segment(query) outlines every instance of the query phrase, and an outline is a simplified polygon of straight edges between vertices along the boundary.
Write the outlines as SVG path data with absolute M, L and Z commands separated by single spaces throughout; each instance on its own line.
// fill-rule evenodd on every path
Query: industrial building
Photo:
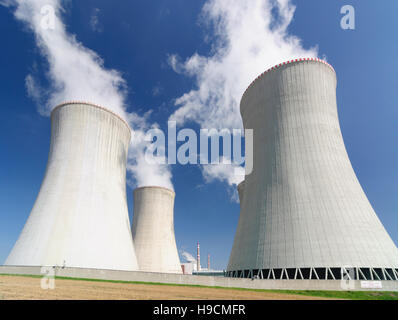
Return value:
M 336 99 L 336 72 L 327 62 L 317 59 L 297 59 L 277 65 L 262 74 L 251 84 L 242 97 L 240 108 L 244 127 L 254 131 L 254 145 L 253 170 L 238 187 L 241 208 L 239 220 L 227 270 L 229 277 L 254 277 L 262 279 L 315 279 L 398 280 L 398 250 L 377 216 L 363 191 L 351 165 L 344 143 L 339 123 Z
M 198 241 L 197 244 L 197 259 L 192 259 L 190 254 L 187 262 L 181 264 L 182 269 L 184 275 L 190 275 L 211 276 L 224 276 L 226 271 L 222 270 L 217 270 L 211 269 L 210 258 L 210 254 L 207 255 L 207 266 L 206 268 L 202 268 L 200 262 L 200 245 Z
M 51 114 L 51 142 L 46 172 L 37 199 L 20 236 L 4 264 L 10 266 L 54 266 L 134 271 L 139 269 L 132 239 L 126 199 L 126 168 L 127 154 L 131 136 L 131 131 L 127 123 L 121 118 L 103 107 L 83 102 L 69 102 L 56 107 Z
M 176 243 L 174 229 L 174 204 L 175 192 L 167 188 L 152 186 L 141 187 L 134 190 L 134 214 L 133 219 L 132 234 L 137 256 L 140 271 L 170 273 L 176 273 L 180 274 L 183 272 L 179 258 Z
M 186 262 L 181 264 L 182 272 L 183 274 L 188 275 L 192 275 L 196 270 L 196 264 L 192 262 Z

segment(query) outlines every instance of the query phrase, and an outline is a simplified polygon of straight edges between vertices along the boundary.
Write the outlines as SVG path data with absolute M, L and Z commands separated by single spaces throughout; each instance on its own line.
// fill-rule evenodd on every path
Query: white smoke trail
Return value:
M 153 129 L 158 127 L 157 124 L 149 125 L 146 120 L 146 116 L 135 119 L 137 120 L 131 119 L 135 116 L 129 114 L 130 122 L 135 122 L 137 129 L 133 132 L 131 146 L 128 158 L 127 170 L 134 176 L 135 181 L 129 181 L 131 188 L 145 186 L 158 186 L 168 188 L 173 190 L 172 177 L 170 167 L 166 163 L 166 158 L 163 156 L 159 156 L 153 155 L 153 147 L 150 143 L 152 137 L 148 133 L 148 129 Z M 146 151 L 150 151 L 147 153 L 154 156 L 149 159 Z M 164 155 L 166 150 L 162 150 Z
M 9 7 L 13 5 L 13 1 L 15 0 L 0 0 L 0 5 L 4 6 L 5 7 Z
M 148 143 L 142 140 L 144 131 L 151 127 L 146 119 L 134 113 L 127 113 L 125 104 L 127 84 L 118 71 L 104 68 L 104 62 L 97 53 L 85 47 L 82 43 L 78 42 L 75 36 L 68 33 L 60 16 L 64 11 L 61 0 L 1 0 L 0 5 L 15 8 L 14 14 L 17 19 L 25 23 L 35 36 L 36 43 L 41 53 L 46 59 L 48 63 L 48 70 L 46 74 L 51 84 L 49 88 L 43 89 L 32 75 L 28 75 L 25 82 L 29 95 L 37 102 L 39 114 L 48 116 L 55 106 L 66 101 L 86 101 L 106 107 L 128 121 L 133 129 L 133 138 L 129 154 L 128 170 L 134 175 L 136 185 L 140 186 L 151 185 L 158 185 L 172 187 L 170 169 L 165 165 L 150 165 L 143 161 L 145 148 Z
M 197 260 L 189 253 L 185 251 L 182 251 L 181 254 L 186 261 L 189 262 L 196 263 Z
M 103 60 L 93 51 L 85 47 L 77 41 L 75 36 L 68 34 L 61 18 L 63 10 L 60 0 L 15 0 L 15 17 L 26 24 L 35 35 L 36 43 L 42 55 L 47 59 L 49 66 L 47 75 L 52 86 L 47 91 L 48 95 L 46 103 L 39 111 L 44 115 L 48 115 L 55 106 L 63 102 L 73 100 L 82 101 L 89 101 L 93 103 L 103 105 L 126 119 L 124 105 L 126 90 L 126 84 L 119 71 L 105 69 Z
M 176 121 L 179 126 L 189 121 L 197 122 L 202 128 L 230 129 L 243 128 L 239 109 L 239 102 L 244 91 L 250 83 L 261 73 L 270 67 L 283 61 L 304 57 L 317 57 L 317 48 L 304 49 L 299 38 L 288 33 L 288 27 L 292 20 L 295 9 L 290 0 L 208 0 L 202 10 L 202 22 L 210 27 L 210 37 L 213 41 L 211 56 L 201 56 L 196 53 L 182 63 L 177 55 L 169 56 L 169 63 L 175 71 L 194 78 L 196 83 L 196 88 L 177 98 L 175 103 L 179 108 L 170 116 L 170 120 Z M 204 165 L 203 174 L 207 182 L 217 179 L 232 185 L 238 184 L 243 177 L 237 179 L 234 166 L 220 165 Z
M 230 185 L 238 185 L 243 179 L 245 174 L 245 170 L 244 168 L 229 161 L 227 164 L 221 157 L 220 164 L 211 165 L 211 164 L 202 166 L 202 173 L 204 178 L 206 182 L 211 182 L 215 180 L 218 180 L 226 182 Z M 235 170 L 232 172 L 231 174 L 231 170 Z

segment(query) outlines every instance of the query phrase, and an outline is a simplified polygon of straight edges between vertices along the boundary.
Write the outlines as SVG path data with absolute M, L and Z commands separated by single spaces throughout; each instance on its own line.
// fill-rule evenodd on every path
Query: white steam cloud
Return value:
M 183 257 L 187 262 L 196 263 L 197 260 L 189 253 L 185 251 L 182 251 L 181 254 Z
M 42 54 L 48 60 L 49 68 L 47 73 L 51 86 L 47 91 L 47 96 L 43 97 L 47 102 L 38 110 L 41 114 L 48 115 L 55 106 L 63 102 L 72 100 L 87 101 L 105 106 L 126 119 L 124 105 L 126 90 L 126 83 L 118 71 L 104 68 L 104 62 L 95 52 L 85 47 L 72 35 L 68 34 L 60 17 L 63 11 L 60 0 L 15 0 L 15 17 L 26 24 L 35 35 L 36 43 Z M 30 84 L 32 79 L 30 74 Z
M 126 83 L 119 71 L 104 68 L 104 62 L 98 54 L 78 42 L 75 36 L 68 33 L 61 18 L 63 9 L 61 0 L 0 0 L 0 5 L 15 8 L 14 14 L 17 19 L 23 22 L 33 33 L 38 47 L 48 63 L 48 70 L 46 74 L 51 85 L 47 89 L 42 88 L 37 80 L 30 73 L 26 78 L 25 83 L 28 93 L 37 104 L 39 113 L 47 116 L 55 106 L 66 101 L 85 101 L 106 107 L 128 121 L 133 129 L 131 146 L 129 156 L 128 170 L 134 175 L 134 185 L 138 186 L 153 185 L 172 187 L 170 170 L 168 166 L 156 164 L 149 165 L 143 160 L 146 147 L 148 143 L 142 140 L 144 131 L 150 128 L 146 117 L 141 117 L 134 113 L 127 113 L 125 104 L 127 87 Z M 97 14 L 95 25 L 99 25 Z
M 153 145 L 149 145 L 152 137 L 147 133 L 148 129 L 154 129 L 159 127 L 156 123 L 150 126 L 146 120 L 148 114 L 141 118 L 133 120 L 134 115 L 129 115 L 130 120 L 135 122 L 138 129 L 132 132 L 132 145 L 128 157 L 127 169 L 134 177 L 136 181 L 129 181 L 130 187 L 151 186 L 158 186 L 168 188 L 173 190 L 172 180 L 172 176 L 170 168 L 166 163 L 167 158 L 154 155 Z M 145 154 L 149 151 L 150 157 Z M 162 150 L 164 155 L 166 150 Z
M 5 7 L 9 7 L 13 5 L 13 1 L 15 0 L 0 0 L 0 5 L 4 6 Z
M 195 78 L 196 88 L 177 98 L 175 103 L 178 109 L 169 117 L 180 125 L 192 121 L 196 122 L 203 128 L 229 129 L 242 128 L 242 123 L 239 108 L 240 99 L 247 86 L 261 73 L 267 69 L 283 61 L 305 57 L 317 57 L 317 48 L 304 49 L 299 38 L 288 33 L 288 27 L 292 21 L 295 9 L 290 0 L 208 0 L 202 10 L 202 22 L 211 28 L 210 38 L 214 40 L 211 56 L 202 56 L 196 53 L 189 58 L 182 62 L 178 55 L 171 55 L 168 62 L 174 71 Z M 216 179 L 227 182 L 231 185 L 238 184 L 243 176 L 235 177 L 235 167 L 222 164 L 218 165 L 208 165 L 204 167 L 203 172 L 206 182 Z
M 242 167 L 235 164 L 226 164 L 221 161 L 220 160 L 220 164 L 214 165 L 203 165 L 202 173 L 206 182 L 211 182 L 215 180 L 225 181 L 230 185 L 238 185 L 242 181 L 242 177 L 244 177 L 245 173 L 245 169 Z M 233 172 L 235 174 L 231 174 L 231 170 L 237 170 Z

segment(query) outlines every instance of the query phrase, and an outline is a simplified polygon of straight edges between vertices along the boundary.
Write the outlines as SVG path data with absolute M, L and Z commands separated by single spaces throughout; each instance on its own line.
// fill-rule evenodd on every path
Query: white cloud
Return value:
M 253 0 L 249 1 L 235 0 L 208 0 L 203 8 L 201 17 L 203 24 L 209 27 L 211 33 L 207 38 L 213 40 L 211 54 L 207 56 L 202 56 L 196 53 L 182 62 L 176 54 L 169 55 L 168 61 L 173 70 L 195 79 L 196 87 L 176 99 L 175 103 L 178 109 L 169 117 L 180 125 L 192 121 L 196 122 L 203 128 L 229 129 L 242 128 L 242 123 L 239 108 L 240 99 L 247 86 L 261 73 L 272 66 L 284 61 L 302 57 L 317 57 L 317 48 L 304 49 L 299 38 L 289 34 L 287 29 L 292 21 L 295 9 L 290 0 Z M 218 167 L 206 166 L 202 171 L 207 182 L 216 179 L 224 181 L 230 184 L 236 184 L 235 167 L 225 165 Z
M 37 46 L 48 61 L 49 67 L 47 74 L 52 85 L 49 89 L 50 94 L 46 106 L 46 115 L 57 105 L 65 101 L 76 100 L 88 101 L 105 106 L 125 118 L 125 106 L 126 84 L 119 71 L 104 68 L 104 62 L 97 53 L 83 46 L 74 35 L 68 34 L 60 17 L 63 10 L 59 0 L 14 0 L 16 6 L 15 17 L 25 23 L 35 35 Z
M 224 164 L 222 159 L 219 164 L 208 164 L 202 166 L 202 172 L 204 179 L 206 183 L 210 183 L 218 180 L 219 181 L 227 183 L 231 187 L 229 187 L 228 191 L 231 196 L 231 200 L 235 202 L 239 202 L 238 192 L 236 187 L 239 183 L 243 181 L 245 176 L 245 169 L 242 167 L 235 164 Z
M 163 92 L 163 87 L 159 84 L 155 86 L 152 90 L 153 97 L 154 96 L 158 96 L 162 94 Z
M 166 163 L 166 158 L 157 157 L 157 161 L 163 160 L 163 163 L 149 161 L 146 157 L 146 151 L 150 143 L 145 138 L 147 130 L 151 127 L 145 124 L 145 129 L 140 129 L 132 131 L 132 138 L 130 150 L 128 158 L 127 170 L 134 176 L 135 180 L 134 182 L 130 181 L 131 188 L 145 186 L 158 186 L 168 188 L 173 190 L 172 180 L 172 176 L 170 168 Z M 151 128 L 156 127 L 153 124 Z
M 168 56 L 168 64 L 170 65 L 174 72 L 179 73 L 181 73 L 184 69 L 184 68 L 180 66 L 182 66 L 181 62 L 179 59 L 178 55 L 174 54 L 172 54 Z
M 47 75 L 52 85 L 48 88 L 44 89 L 39 86 L 31 74 L 26 77 L 25 84 L 29 95 L 38 105 L 38 111 L 43 115 L 49 115 L 52 109 L 59 104 L 70 100 L 86 101 L 106 107 L 128 121 L 132 128 L 132 140 L 128 160 L 128 168 L 134 177 L 134 184 L 139 186 L 150 185 L 172 186 L 170 168 L 165 165 L 148 165 L 143 157 L 145 149 L 145 141 L 143 141 L 143 131 L 150 127 L 146 114 L 142 117 L 135 113 L 126 113 L 126 99 L 127 85 L 120 72 L 116 70 L 105 68 L 104 62 L 98 54 L 87 48 L 77 40 L 75 36 L 68 33 L 61 18 L 64 9 L 61 4 L 61 0 L 19 0 L 7 1 L 1 0 L 1 5 L 15 6 L 15 17 L 26 24 L 35 35 L 36 43 L 41 53 L 48 60 L 48 70 Z M 98 16 L 99 10 L 95 9 L 94 13 Z
M 91 15 L 90 20 L 90 25 L 91 29 L 95 32 L 101 33 L 103 30 L 103 28 L 99 21 L 99 19 L 100 9 L 96 8 L 94 8 Z
M 13 5 L 14 5 L 14 1 L 12 0 L 0 0 L 0 5 L 5 7 L 9 7 Z
M 43 90 L 37 82 L 32 74 L 28 74 L 25 78 L 25 86 L 28 93 L 28 96 L 34 100 L 37 103 L 38 107 L 38 112 L 43 115 L 46 113 L 45 107 L 44 109 L 40 108 L 42 97 L 46 94 L 44 94 Z
M 226 182 L 230 185 L 237 185 L 244 180 L 245 170 L 243 167 L 233 164 L 225 164 L 222 163 L 218 164 L 208 164 L 202 166 L 202 171 L 204 178 L 206 182 L 211 182 L 217 180 Z

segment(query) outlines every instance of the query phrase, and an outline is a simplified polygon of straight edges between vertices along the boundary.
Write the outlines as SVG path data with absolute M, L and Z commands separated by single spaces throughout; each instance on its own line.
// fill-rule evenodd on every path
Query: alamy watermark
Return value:
M 200 129 L 199 136 L 193 129 L 187 128 L 182 129 L 177 132 L 176 121 L 169 121 L 167 133 L 158 128 L 151 129 L 146 132 L 144 139 L 148 144 L 145 151 L 145 160 L 150 164 L 180 164 L 184 165 L 189 164 L 202 164 L 200 165 L 217 164 L 234 165 L 235 174 L 240 174 L 241 171 L 237 167 L 245 164 L 245 175 L 251 174 L 253 167 L 253 129 Z M 243 155 L 243 145 L 245 146 L 244 151 L 245 155 Z M 178 147 L 176 143 L 181 143 Z M 244 145 L 242 142 L 244 137 Z
M 54 7 L 51 5 L 45 5 L 41 8 L 40 13 L 42 17 L 40 22 L 40 26 L 45 30 L 54 30 L 56 22 L 56 13 Z M 355 8 L 351 5 L 345 5 L 341 7 L 340 12 L 343 16 L 340 21 L 340 25 L 342 29 L 347 30 L 355 30 Z
M 351 266 L 343 266 L 341 269 L 341 277 L 340 286 L 342 290 L 354 290 L 355 288 L 355 268 Z
M 41 282 L 40 282 L 42 290 L 54 290 L 55 288 L 55 268 L 53 267 L 47 267 L 47 266 L 41 268 L 41 274 L 45 274 L 44 275 L 41 279 Z
M 40 26 L 45 30 L 54 30 L 55 28 L 56 16 L 54 7 L 50 5 L 46 5 L 42 7 L 41 8 L 40 13 L 42 17 L 40 21 Z
M 351 5 L 345 5 L 341 8 L 340 13 L 343 14 L 343 17 L 341 18 L 340 25 L 343 30 L 355 30 L 355 10 L 353 6 Z

